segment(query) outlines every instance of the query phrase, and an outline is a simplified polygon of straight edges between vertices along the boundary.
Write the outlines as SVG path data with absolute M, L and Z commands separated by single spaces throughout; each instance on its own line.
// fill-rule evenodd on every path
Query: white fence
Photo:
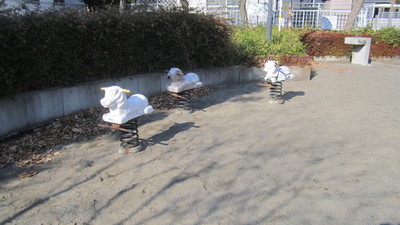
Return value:
M 351 8 L 351 4 L 310 4 L 299 3 L 293 5 L 293 9 L 290 18 L 284 20 L 285 26 L 291 26 L 301 28 L 315 28 L 339 30 L 343 29 L 351 10 L 345 10 L 345 8 Z M 268 13 L 268 7 L 266 3 L 251 3 L 251 0 L 250 0 L 247 6 L 248 22 L 252 25 L 266 24 Z M 205 13 L 214 13 L 219 10 L 224 18 L 229 18 L 233 19 L 235 25 L 241 25 L 242 23 L 240 17 L 239 7 L 231 5 L 227 6 L 223 4 L 216 6 L 214 2 L 211 8 L 207 5 L 205 9 Z M 275 7 L 273 10 L 274 16 L 273 14 L 274 25 L 278 25 L 279 12 Z
M 342 30 L 344 27 L 348 17 L 350 13 L 350 10 L 293 10 L 292 21 L 290 25 L 294 27 L 303 28 L 316 28 L 323 29 Z
M 293 9 L 290 18 L 284 20 L 284 25 L 301 28 L 315 28 L 320 29 L 343 30 L 351 11 L 351 4 L 341 4 L 320 3 L 316 4 L 303 4 L 293 5 Z M 362 9 L 357 17 L 355 24 L 355 28 L 357 29 L 365 27 L 370 27 L 376 30 L 386 27 L 392 26 L 400 29 L 400 5 L 394 5 L 399 10 L 391 13 L 388 12 L 390 5 L 366 4 Z M 234 25 L 241 25 L 242 23 L 238 5 L 233 4 L 227 0 L 219 0 L 220 5 L 218 5 L 214 2 L 205 6 L 204 13 L 218 13 L 222 17 L 232 19 Z M 266 24 L 268 13 L 268 7 L 266 3 L 252 3 L 248 0 L 247 11 L 248 21 L 250 25 Z M 278 19 L 279 11 L 275 9 L 273 11 L 274 25 L 278 26 Z
M 283 25 L 288 27 L 325 29 L 338 30 L 344 29 L 345 24 L 351 11 L 351 4 L 311 3 L 294 4 L 289 18 L 285 19 Z M 386 27 L 392 26 L 400 29 L 400 5 L 395 5 L 397 11 L 388 13 L 390 4 L 365 4 L 358 16 L 355 25 L 356 28 L 370 27 L 376 30 Z M 203 12 L 209 14 L 217 14 L 224 18 L 230 19 L 231 23 L 238 26 L 242 25 L 239 7 L 237 0 L 196 0 L 191 2 L 190 7 L 194 7 Z M 268 13 L 268 8 L 266 0 L 247 0 L 247 11 L 248 23 L 252 25 L 266 24 Z M 15 6 L 23 2 L 27 3 L 28 7 L 41 7 L 45 8 L 54 7 L 84 7 L 83 3 L 78 0 L 5 0 L 9 6 Z M 180 0 L 136 0 L 128 5 L 132 8 L 137 8 L 138 5 L 141 10 L 157 9 L 160 7 L 167 8 L 180 6 Z M 273 22 L 276 27 L 278 25 L 279 11 L 275 8 L 273 8 Z M 197 1 L 197 3 L 191 3 Z
M 286 26 L 314 28 L 321 28 L 326 27 L 328 21 L 333 24 L 329 27 L 336 27 L 341 30 L 342 26 L 342 20 L 347 18 L 351 10 L 322 10 L 322 4 L 298 4 L 293 6 L 295 8 L 292 12 L 290 19 L 285 19 L 284 23 Z M 224 2 L 218 1 L 218 6 L 216 2 L 208 3 L 204 9 L 204 13 L 218 13 L 221 17 L 232 19 L 232 24 L 240 26 L 242 23 L 239 8 L 237 4 L 229 4 L 227 0 Z M 249 24 L 253 25 L 266 24 L 268 13 L 268 7 L 267 3 L 251 3 L 251 0 L 247 5 L 247 15 Z M 275 7 L 273 10 L 273 22 L 277 27 L 278 23 L 279 12 Z M 335 30 L 336 28 L 330 28 Z
M 5 7 L 10 8 L 16 7 L 20 7 L 23 3 L 27 9 L 33 10 L 38 9 L 44 10 L 50 8 L 57 8 L 59 9 L 68 7 L 71 8 L 79 8 L 84 9 L 85 5 L 78 0 L 6 0 L 5 3 Z
M 340 30 L 344 28 L 347 19 L 350 13 L 350 10 L 293 10 L 291 18 L 285 19 L 284 26 L 290 26 L 300 28 L 316 28 L 327 29 Z M 234 25 L 241 25 L 240 12 L 238 7 L 234 7 L 226 8 L 220 7 L 213 10 L 208 9 L 205 13 L 218 13 L 221 17 L 228 18 L 232 19 Z M 264 13 L 248 14 L 248 20 L 249 24 L 253 25 L 266 24 L 267 17 L 268 13 L 266 12 Z M 274 25 L 277 27 L 278 23 L 279 11 L 273 11 L 274 15 L 273 17 Z
M 371 27 L 373 27 L 374 30 L 377 30 L 384 27 L 393 27 L 400 28 L 400 12 L 380 12 L 377 16 L 370 21 Z
M 390 20 L 386 18 L 374 18 L 372 23 L 372 27 L 375 31 L 376 30 L 387 27 L 395 27 L 399 29 L 400 29 L 400 19 L 398 18 L 393 18 Z

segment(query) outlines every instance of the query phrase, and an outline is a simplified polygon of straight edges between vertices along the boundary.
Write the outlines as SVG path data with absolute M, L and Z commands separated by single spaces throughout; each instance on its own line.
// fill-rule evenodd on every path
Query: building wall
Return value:
M 391 3 L 391 0 L 364 0 L 364 3 Z
M 351 0 L 327 0 L 324 5 L 323 8 L 323 9 L 328 10 L 351 10 L 352 2 Z
M 189 0 L 189 6 L 192 7 L 200 8 L 202 9 L 206 7 L 207 6 L 206 1 L 207 0 Z

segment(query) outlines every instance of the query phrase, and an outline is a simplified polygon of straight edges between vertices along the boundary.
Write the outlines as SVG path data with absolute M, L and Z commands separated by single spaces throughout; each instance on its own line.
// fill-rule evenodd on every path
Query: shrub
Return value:
M 370 56 L 374 58 L 383 58 L 400 56 L 400 29 L 392 27 L 382 28 L 378 31 L 374 31 L 370 29 L 366 29 L 363 33 L 358 32 L 358 36 L 369 37 L 371 38 L 371 47 Z
M 301 55 L 305 53 L 305 49 L 303 44 L 301 41 L 301 37 L 300 32 L 294 29 L 283 29 L 279 32 L 275 27 L 272 31 L 272 35 L 271 42 L 268 41 L 266 37 L 266 27 L 260 25 L 255 27 L 249 28 L 236 28 L 232 36 L 232 40 L 238 47 L 241 51 L 244 56 L 247 60 L 251 60 L 255 57 L 267 58 L 272 56 L 277 57 L 284 55 Z
M 303 42 L 301 40 L 301 31 L 296 29 L 281 29 L 283 30 L 279 31 L 276 29 L 274 29 L 271 45 L 271 54 L 269 54 L 274 56 L 295 55 L 303 55 L 306 53 L 305 50 L 305 46 Z
M 281 56 L 279 60 L 279 61 L 281 65 L 290 66 L 312 66 L 313 58 L 313 57 L 306 55 L 291 55 L 287 56 Z
M 171 67 L 192 68 L 233 65 L 240 62 L 240 55 L 235 47 L 230 41 L 230 36 L 232 29 L 226 22 L 211 15 L 195 14 L 177 10 L 173 11 L 160 10 L 156 12 L 121 13 L 115 10 L 99 11 L 91 13 L 68 9 L 64 10 L 30 11 L 14 13 L 10 12 L 0 14 L 0 95 L 63 85 L 72 85 L 82 82 L 96 79 L 113 78 L 146 72 L 166 70 Z
M 370 57 L 375 58 L 390 58 L 398 56 L 400 56 L 400 46 L 398 45 L 395 47 L 392 45 L 388 43 L 383 41 L 376 37 L 371 37 L 372 39 L 370 54 Z
M 344 37 L 357 35 L 372 37 L 371 57 L 392 57 L 400 55 L 400 30 L 393 28 L 387 28 L 374 32 L 370 28 L 351 33 L 345 33 L 333 31 L 316 31 L 293 29 L 272 30 L 272 42 L 267 42 L 265 25 L 248 28 L 240 28 L 232 27 L 224 20 L 214 16 L 188 12 L 175 9 L 165 10 L 120 13 L 116 10 L 97 11 L 90 13 L 69 9 L 65 10 L 29 11 L 21 9 L 0 10 L 0 96 L 20 92 L 64 85 L 72 85 L 89 80 L 112 78 L 153 71 L 162 71 L 171 67 L 178 67 L 182 69 L 205 68 L 215 66 L 235 65 L 246 62 L 250 65 L 259 65 L 267 59 L 273 59 L 288 65 L 308 64 L 311 56 L 351 56 L 352 45 L 344 44 Z
M 240 50 L 240 51 L 248 60 L 256 56 L 263 56 L 268 55 L 269 45 L 266 39 L 266 31 L 265 27 L 261 26 L 258 26 L 250 28 L 244 28 L 236 27 L 232 35 L 232 42 L 236 44 Z
M 348 36 L 353 36 L 349 34 L 345 34 L 337 32 L 325 31 L 306 31 L 302 36 L 302 40 L 305 44 L 307 49 L 307 54 L 311 56 L 318 56 L 316 57 L 325 56 L 351 56 L 352 46 L 350 45 L 344 44 L 344 39 Z
M 400 42 L 400 29 L 394 28 L 396 27 L 390 27 L 386 28 L 383 28 L 377 31 L 376 34 L 374 34 L 372 35 L 380 39 L 388 44 L 394 46 L 392 47 L 397 47 Z
M 313 56 L 351 56 L 353 47 L 352 45 L 344 44 L 345 37 L 355 36 L 366 37 L 371 37 L 371 46 L 370 57 L 374 58 L 391 57 L 395 57 L 400 55 L 400 46 L 398 46 L 400 39 L 396 35 L 400 34 L 400 30 L 395 28 L 384 28 L 375 32 L 371 28 L 367 28 L 349 33 L 333 31 L 308 31 L 303 34 L 302 39 L 306 46 L 308 55 Z M 394 38 L 389 38 L 391 34 Z

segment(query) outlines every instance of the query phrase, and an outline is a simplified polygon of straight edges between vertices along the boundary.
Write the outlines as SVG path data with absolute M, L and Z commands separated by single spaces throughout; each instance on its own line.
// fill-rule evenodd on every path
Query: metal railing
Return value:
M 166 8 L 170 8 L 176 6 L 180 5 L 179 4 L 178 0 L 134 0 L 136 1 L 127 4 L 127 8 L 132 10 L 133 11 L 149 11 L 153 9 Z
M 300 28 L 326 29 L 337 30 L 343 30 L 351 11 L 350 9 L 342 9 L 345 8 L 350 8 L 348 4 L 325 4 L 317 3 L 306 9 L 293 9 L 292 12 L 291 17 L 284 20 L 284 25 Z M 365 27 L 370 27 L 376 30 L 386 27 L 393 27 L 400 28 L 400 12 L 381 12 L 375 15 L 373 5 L 368 5 L 361 10 L 355 21 L 355 28 L 357 29 Z M 239 8 L 231 5 L 229 7 L 225 5 L 216 6 L 215 4 L 210 7 L 206 7 L 205 12 L 208 13 L 219 11 L 222 13 L 220 15 L 225 18 L 231 18 L 234 25 L 241 25 L 240 13 Z M 266 24 L 267 16 L 267 7 L 260 5 L 248 11 L 248 21 L 250 25 Z M 273 23 L 276 27 L 278 24 L 278 11 L 274 10 Z M 252 11 L 256 11 L 256 13 L 252 13 Z
M 85 5 L 83 4 L 76 4 L 66 3 L 62 1 L 58 0 L 12 0 L 8 0 L 4 3 L 6 3 L 6 7 L 11 8 L 15 7 L 16 8 L 20 7 L 23 3 L 27 9 L 32 10 L 38 9 L 40 10 L 44 10 L 50 8 L 56 8 L 60 9 L 69 7 L 70 8 L 74 8 L 85 9 Z
M 205 9 L 204 10 L 205 13 L 210 14 L 215 14 L 221 17 L 221 18 L 230 19 L 231 23 L 232 23 L 239 26 L 241 25 L 240 13 L 239 6 L 237 5 L 226 5 L 222 6 L 214 5 L 207 5 Z
M 351 4 L 314 3 L 297 4 L 293 4 L 293 9 L 290 18 L 285 19 L 283 25 L 301 28 L 308 28 L 325 29 L 340 30 L 344 29 L 345 24 L 350 13 Z M 365 4 L 363 8 L 356 19 L 355 28 L 371 27 L 376 30 L 385 27 L 393 26 L 400 29 L 400 11 L 390 12 L 381 11 L 376 15 L 378 5 L 374 4 Z M 199 2 L 191 7 L 197 7 L 198 11 L 201 11 L 207 14 L 216 14 L 223 18 L 229 19 L 233 25 L 242 25 L 239 7 L 236 0 L 208 0 Z M 266 24 L 268 13 L 268 8 L 265 1 L 258 1 L 261 3 L 248 4 L 247 8 L 248 24 L 253 25 Z M 157 9 L 160 7 L 167 8 L 180 6 L 180 0 L 135 0 L 135 2 L 129 4 L 129 8 L 133 9 L 146 10 Z M 7 0 L 7 4 L 14 5 L 24 1 L 28 6 L 32 7 L 39 6 L 44 8 L 53 7 L 84 7 L 84 5 L 72 5 L 51 0 Z M 273 25 L 278 26 L 279 13 L 277 10 L 273 10 Z
M 374 18 L 372 21 L 372 27 L 374 30 L 378 30 L 382 28 L 393 27 L 400 29 L 400 18 L 393 18 L 389 20 L 388 18 Z
M 311 28 L 334 29 L 343 29 L 348 16 L 350 14 L 350 10 L 340 10 L 340 8 L 350 8 L 349 4 L 335 4 L 337 5 L 330 4 L 314 3 L 300 4 L 300 3 L 293 6 L 291 17 L 285 20 L 284 23 L 287 26 L 291 26 L 301 28 Z M 220 15 L 223 17 L 232 19 L 234 25 L 242 25 L 239 8 L 237 5 L 228 5 L 227 2 L 231 0 L 219 0 L 217 2 L 207 3 L 207 4 L 204 10 L 205 13 L 214 13 L 220 10 Z M 267 4 L 260 3 L 258 4 L 254 4 L 248 5 L 248 21 L 250 25 L 266 24 L 268 12 Z M 273 10 L 273 21 L 274 25 L 278 25 L 279 12 L 277 10 Z M 216 4 L 223 1 L 226 3 L 219 5 Z
M 325 10 L 319 9 L 303 10 L 297 9 L 299 10 L 293 10 L 291 18 L 285 20 L 285 25 L 300 28 L 314 28 L 329 29 L 340 30 L 344 28 L 347 19 L 350 13 L 350 10 Z M 206 13 L 211 13 L 220 12 L 220 15 L 225 18 L 229 18 L 233 19 L 234 25 L 241 25 L 240 12 L 238 7 L 222 7 L 224 6 L 216 7 L 214 5 L 214 10 L 211 10 L 210 7 L 207 7 Z M 253 25 L 266 24 L 267 16 L 268 12 L 258 13 L 248 14 L 248 20 L 249 24 Z M 278 11 L 273 11 L 274 15 L 274 25 L 279 25 L 277 24 L 279 13 Z
M 312 28 L 325 29 L 340 30 L 344 28 L 345 24 L 350 13 L 350 10 L 322 10 L 293 10 L 292 21 L 291 26 L 301 28 Z

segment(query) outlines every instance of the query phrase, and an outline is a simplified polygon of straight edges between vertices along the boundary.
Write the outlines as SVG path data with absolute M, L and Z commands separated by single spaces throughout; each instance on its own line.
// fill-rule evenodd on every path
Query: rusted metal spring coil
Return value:
M 135 118 L 119 126 L 125 130 L 120 130 L 120 142 L 121 140 L 120 146 L 123 148 L 128 149 L 126 148 L 131 148 L 139 146 L 140 143 L 139 142 L 138 125 L 137 124 L 138 118 Z
M 179 109 L 186 109 L 190 108 L 190 95 L 189 91 L 183 91 L 179 93 L 170 93 L 171 96 L 175 97 L 175 101 Z
M 282 83 L 272 83 L 270 89 L 270 99 L 275 100 L 283 99 L 282 98 Z

